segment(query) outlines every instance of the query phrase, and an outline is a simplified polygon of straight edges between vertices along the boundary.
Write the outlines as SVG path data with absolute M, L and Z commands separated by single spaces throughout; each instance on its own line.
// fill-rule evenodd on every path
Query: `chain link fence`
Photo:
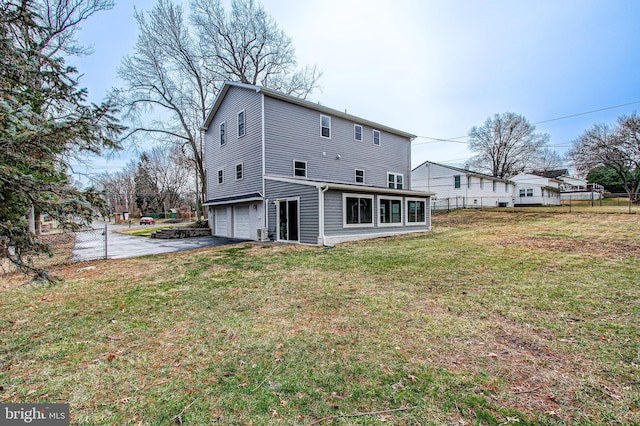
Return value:
M 562 198 L 562 205 L 568 208 L 570 212 L 590 211 L 597 210 L 603 212 L 636 214 L 640 213 L 640 193 L 632 194 L 620 193 L 608 194 L 602 195 L 598 193 L 592 193 L 591 195 L 583 196 L 568 195 Z
M 84 230 L 75 232 L 75 245 L 72 252 L 72 256 L 70 260 L 73 262 L 102 259 L 108 259 L 108 227 L 105 223 L 104 227 Z
M 479 209 L 501 207 L 513 207 L 513 197 L 497 196 L 470 197 L 458 196 L 457 197 L 443 198 L 432 198 L 431 208 L 433 212 L 449 211 L 458 209 L 469 208 L 475 208 Z
M 73 232 L 67 232 L 52 230 L 45 230 L 40 237 L 41 242 L 49 246 L 51 250 L 51 255 L 40 255 L 32 259 L 34 266 L 45 269 L 73 262 L 103 259 L 107 259 L 107 225 L 98 229 L 89 229 Z M 6 277 L 17 272 L 18 268 L 9 260 L 9 256 L 14 257 L 16 249 L 9 242 L 5 241 L 0 246 L 0 277 Z
M 527 209 L 535 207 L 560 212 L 579 212 L 590 211 L 595 212 L 640 214 L 640 194 L 632 194 L 630 198 L 627 193 L 615 194 L 592 192 L 583 194 L 567 194 L 561 193 L 561 201 L 559 206 L 545 206 L 517 207 Z M 518 197 L 478 197 L 468 198 L 460 196 L 448 198 L 432 198 L 431 207 L 433 214 L 455 210 L 472 208 L 481 209 L 501 207 L 513 208 L 514 204 L 518 204 Z

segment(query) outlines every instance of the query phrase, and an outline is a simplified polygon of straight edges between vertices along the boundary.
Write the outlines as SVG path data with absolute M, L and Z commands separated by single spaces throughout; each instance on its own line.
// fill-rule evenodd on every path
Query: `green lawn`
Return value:
M 67 281 L 54 285 L 0 285 L 0 403 L 29 402 L 69 402 L 73 424 L 254 424 L 299 425 L 528 424 L 640 424 L 640 272 L 640 221 L 636 215 L 529 211 L 461 211 L 435 216 L 432 233 L 345 244 L 332 248 L 250 244 L 139 258 L 66 265 L 55 271 Z

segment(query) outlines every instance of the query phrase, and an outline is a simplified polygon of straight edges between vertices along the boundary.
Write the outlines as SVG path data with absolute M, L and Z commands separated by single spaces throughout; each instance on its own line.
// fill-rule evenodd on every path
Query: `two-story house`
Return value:
M 227 81 L 219 94 L 203 126 L 208 198 L 204 205 L 208 207 L 208 219 L 214 235 L 253 240 L 271 240 L 316 245 L 332 245 L 340 242 L 430 230 L 430 193 L 409 190 L 411 175 L 411 142 L 414 135 L 266 88 Z
M 413 189 L 432 192 L 436 195 L 433 199 L 435 209 L 473 208 L 502 207 L 512 207 L 514 202 L 515 183 L 509 180 L 456 167 L 426 161 L 413 169 L 411 175 Z

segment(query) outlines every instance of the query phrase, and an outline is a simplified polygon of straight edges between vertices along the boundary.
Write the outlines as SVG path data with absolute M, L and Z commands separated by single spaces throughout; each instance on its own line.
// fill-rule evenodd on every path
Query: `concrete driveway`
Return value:
M 130 227 L 126 225 L 119 225 L 107 224 L 107 243 L 106 258 L 118 259 L 188 250 L 199 248 L 232 244 L 240 242 L 240 240 L 235 240 L 219 237 L 201 237 L 178 239 L 154 239 L 146 237 L 125 235 L 114 231 Z M 78 261 L 105 258 L 104 235 L 105 224 L 100 222 L 92 223 L 93 231 L 82 232 L 76 233 L 76 241 L 73 251 L 72 261 Z M 142 226 L 132 224 L 131 228 Z

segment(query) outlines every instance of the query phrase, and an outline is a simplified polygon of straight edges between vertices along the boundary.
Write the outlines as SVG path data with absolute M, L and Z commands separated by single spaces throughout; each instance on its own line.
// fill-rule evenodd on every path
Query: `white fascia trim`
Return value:
M 263 179 L 274 181 L 290 183 L 315 187 L 318 188 L 325 188 L 329 189 L 372 194 L 380 194 L 417 197 L 431 197 L 436 195 L 436 193 L 432 192 L 408 190 L 403 189 L 401 190 L 382 187 L 374 187 L 358 185 L 313 181 L 306 179 L 298 178 L 300 179 L 279 176 L 267 175 Z

